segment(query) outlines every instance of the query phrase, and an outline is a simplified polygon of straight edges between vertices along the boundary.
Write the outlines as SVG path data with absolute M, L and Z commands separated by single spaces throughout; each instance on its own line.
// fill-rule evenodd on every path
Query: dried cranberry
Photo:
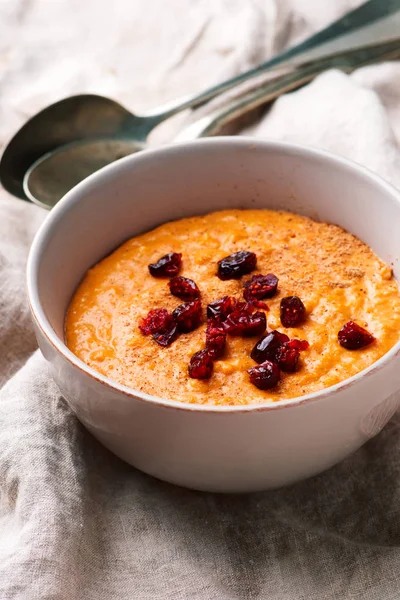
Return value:
M 360 349 L 369 345 L 375 340 L 374 336 L 369 333 L 368 331 L 352 321 L 348 321 L 341 329 L 338 334 L 338 339 L 341 346 L 349 350 L 353 350 Z
M 251 304 L 255 307 L 260 308 L 266 311 L 269 311 L 269 306 L 264 302 L 260 300 L 257 300 L 253 298 L 251 301 Z
M 271 361 L 266 361 L 261 364 L 251 368 L 248 371 L 250 378 L 251 383 L 261 390 L 265 390 L 270 389 L 276 386 L 280 379 L 280 370 L 277 364 Z
M 218 262 L 218 268 L 217 275 L 221 280 L 238 279 L 254 270 L 256 267 L 257 258 L 255 253 L 247 251 L 238 251 L 224 258 Z
M 295 372 L 297 367 L 298 359 L 299 361 L 300 354 L 299 350 L 289 346 L 290 342 L 284 344 L 277 349 L 276 356 L 276 361 L 281 370 L 285 372 Z
M 217 319 L 223 322 L 227 317 L 235 308 L 238 302 L 234 297 L 225 296 L 220 299 L 208 304 L 207 309 L 207 317 Z
M 265 361 L 276 361 L 276 353 L 282 344 L 289 342 L 289 337 L 286 335 L 276 330 L 272 331 L 258 341 L 254 347 L 251 353 L 251 358 L 258 363 L 262 363 Z
M 169 346 L 178 336 L 179 334 L 178 330 L 178 326 L 174 323 L 173 323 L 168 330 L 162 333 L 160 332 L 153 334 L 153 338 L 160 346 L 165 347 Z
M 172 277 L 178 274 L 181 266 L 182 260 L 182 254 L 173 252 L 167 254 L 163 256 L 155 263 L 150 264 L 148 267 L 150 274 L 154 277 Z
M 244 285 L 243 297 L 249 302 L 258 301 L 265 298 L 271 298 L 277 293 L 278 279 L 274 274 L 259 275 L 254 275 L 251 280 L 247 281 Z
M 167 310 L 162 308 L 150 310 L 147 316 L 140 321 L 139 326 L 142 333 L 147 336 L 148 335 L 158 333 L 164 333 L 170 329 L 173 324 L 173 318 L 171 314 L 169 314 Z
M 188 373 L 191 378 L 200 379 L 208 379 L 211 377 L 213 369 L 213 361 L 207 350 L 202 350 L 195 353 L 191 358 L 188 368 Z
M 238 303 L 236 309 L 228 315 L 227 319 L 223 323 L 226 332 L 233 336 L 254 336 L 263 334 L 266 328 L 267 323 L 265 313 L 258 311 L 253 314 L 254 307 L 248 303 Z
M 306 311 L 305 307 L 303 303 L 299 297 L 295 296 L 289 296 L 282 299 L 280 305 L 280 319 L 283 326 L 288 328 L 291 327 L 295 327 L 301 323 L 305 319 Z
M 192 331 L 197 328 L 200 324 L 202 319 L 202 310 L 201 303 L 199 299 L 195 299 L 194 301 L 186 303 L 180 305 L 173 311 L 172 315 L 174 320 L 177 325 L 180 332 L 185 333 Z
M 180 276 L 174 276 L 169 282 L 169 287 L 172 294 L 177 297 L 183 300 L 192 300 L 200 296 L 200 291 L 196 283 L 191 279 Z
M 304 340 L 293 339 L 286 343 L 288 347 L 301 351 L 305 350 L 309 348 L 309 343 L 305 340 Z
M 213 360 L 220 358 L 223 354 L 225 348 L 226 340 L 227 335 L 222 324 L 216 320 L 210 319 L 207 324 L 206 337 L 206 349 Z

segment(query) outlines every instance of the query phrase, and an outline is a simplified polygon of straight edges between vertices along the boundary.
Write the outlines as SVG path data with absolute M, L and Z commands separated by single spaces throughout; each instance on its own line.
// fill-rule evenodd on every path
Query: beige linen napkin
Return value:
M 400 460 L 399 420 L 396 416 L 384 431 L 347 460 L 321 476 L 280 491 L 233 497 L 191 492 L 156 481 L 121 462 L 102 447 L 77 422 L 49 376 L 46 365 L 36 348 L 25 297 L 24 271 L 28 248 L 45 211 L 0 193 L 0 377 L 4 385 L 0 393 L 0 598 L 6 600 L 153 600 L 161 599 L 230 600 L 264 599 L 281 600 L 398 600 L 400 596 Z M 148 107 L 232 75 L 336 18 L 357 2 L 308 0 L 222 0 L 187 2 L 183 0 L 115 0 L 111 3 L 95 0 L 0 0 L 0 144 L 30 115 L 49 102 L 71 93 L 93 91 L 112 95 L 132 107 Z M 333 71 L 320 76 L 314 83 L 278 101 L 250 133 L 256 136 L 290 140 L 326 148 L 368 165 L 400 188 L 400 64 L 388 64 L 360 70 L 350 77 Z

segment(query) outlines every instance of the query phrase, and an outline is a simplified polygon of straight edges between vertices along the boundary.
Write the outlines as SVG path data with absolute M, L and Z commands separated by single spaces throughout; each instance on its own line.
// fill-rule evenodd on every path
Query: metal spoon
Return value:
M 18 197 L 31 200 L 47 207 L 53 206 L 61 196 L 78 182 L 101 167 L 121 157 L 143 149 L 149 132 L 164 120 L 185 109 L 195 107 L 247 80 L 262 74 L 275 65 L 282 64 L 290 58 L 301 55 L 325 43 L 378 21 L 400 9 L 400 0 L 370 0 L 328 27 L 305 41 L 251 70 L 201 93 L 181 99 L 174 103 L 142 116 L 134 115 L 113 100 L 95 95 L 83 95 L 71 97 L 51 105 L 32 118 L 14 137 L 5 150 L 0 165 L 0 181 L 7 190 Z M 26 173 L 29 168 L 29 184 Z M 35 171 L 40 166 L 41 174 Z M 48 179 L 51 174 L 54 180 Z
M 384 61 L 396 60 L 400 58 L 400 38 L 383 43 L 369 45 L 329 56 L 317 61 L 310 62 L 293 69 L 286 74 L 245 94 L 233 102 L 227 107 L 223 107 L 191 124 L 187 127 L 175 138 L 173 142 L 181 142 L 205 137 L 218 135 L 227 124 L 261 105 L 273 100 L 278 96 L 298 88 L 307 83 L 324 71 L 330 68 L 335 68 L 346 72 L 350 72 L 357 68 Z M 35 177 L 39 176 L 39 172 L 35 172 Z

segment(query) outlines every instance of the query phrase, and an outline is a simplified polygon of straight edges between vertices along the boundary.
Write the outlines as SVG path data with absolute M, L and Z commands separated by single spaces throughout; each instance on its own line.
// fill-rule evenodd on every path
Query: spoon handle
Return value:
M 256 67 L 197 94 L 187 96 L 158 109 L 155 113 L 148 112 L 144 116 L 152 118 L 151 129 L 165 119 L 185 109 L 197 107 L 203 104 L 209 100 L 241 83 L 264 73 L 273 67 L 283 63 L 289 59 L 297 57 L 330 41 L 336 40 L 341 37 L 379 21 L 400 10 L 400 0 L 368 0 L 356 9 L 349 12 L 329 26 L 313 35 L 297 45 L 275 56 Z
M 190 125 L 181 132 L 174 141 L 182 141 L 215 135 L 228 123 L 261 105 L 273 100 L 282 94 L 300 87 L 313 79 L 319 74 L 331 68 L 339 69 L 345 72 L 350 72 L 357 68 L 386 60 L 393 60 L 400 57 L 400 38 L 389 42 L 366 46 L 352 50 L 334 54 L 316 61 L 306 63 L 281 76 L 254 90 L 245 94 L 227 107 L 226 106 Z

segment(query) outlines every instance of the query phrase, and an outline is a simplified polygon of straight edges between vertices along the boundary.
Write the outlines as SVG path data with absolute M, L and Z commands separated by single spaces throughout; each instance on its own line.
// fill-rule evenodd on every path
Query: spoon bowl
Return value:
M 130 138 L 102 138 L 96 139 L 83 140 L 65 145 L 53 152 L 49 152 L 35 161 L 31 167 L 27 170 L 23 179 L 23 189 L 27 198 L 45 208 L 52 208 L 67 192 L 84 179 L 101 168 L 119 159 L 143 149 L 145 144 Z
M 12 194 L 23 199 L 27 199 L 23 184 L 25 174 L 35 161 L 59 147 L 74 142 L 89 138 L 126 137 L 135 133 L 134 137 L 140 138 L 144 119 L 135 116 L 118 103 L 108 98 L 97 95 L 88 95 L 84 94 L 67 98 L 46 108 L 30 119 L 13 138 L 7 147 L 2 157 L 1 164 L 1 184 Z

